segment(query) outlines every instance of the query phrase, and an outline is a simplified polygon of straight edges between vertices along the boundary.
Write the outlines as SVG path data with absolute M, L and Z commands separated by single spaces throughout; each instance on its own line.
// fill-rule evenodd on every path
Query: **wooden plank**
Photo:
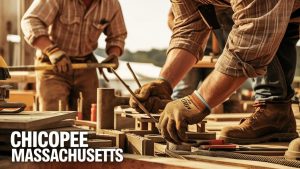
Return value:
M 227 114 L 212 114 L 208 115 L 205 119 L 207 120 L 218 121 L 239 121 L 243 118 L 249 117 L 252 114 L 250 113 L 229 113 Z
M 151 140 L 147 138 L 142 137 L 134 134 L 129 133 L 127 134 L 126 135 L 126 152 L 128 153 L 142 155 L 146 155 L 153 156 L 154 154 L 154 142 Z
M 98 123 L 92 121 L 82 120 L 75 120 L 75 125 L 82 126 L 87 126 L 92 128 L 96 128 L 96 124 Z
M 29 112 L 25 111 L 17 114 L 6 115 L 4 114 L 0 115 L 0 129 L 19 130 L 38 130 L 44 127 L 45 127 L 45 125 L 61 121 L 61 120 L 70 119 L 75 119 L 77 113 L 69 111 L 70 112 L 50 112 L 52 111 L 46 112 Z

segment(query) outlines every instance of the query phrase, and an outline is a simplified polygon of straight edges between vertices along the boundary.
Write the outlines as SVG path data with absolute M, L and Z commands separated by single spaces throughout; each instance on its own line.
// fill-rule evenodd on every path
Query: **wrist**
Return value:
M 157 78 L 157 81 L 164 86 L 165 86 L 165 87 L 170 95 L 172 95 L 173 91 L 173 89 L 171 83 L 166 79 L 160 76 L 161 77 Z
M 49 46 L 43 50 L 43 52 L 47 57 L 48 55 L 48 57 L 51 62 L 52 63 L 56 63 L 60 61 L 60 60 L 67 54 L 56 46 L 58 45 L 51 45 Z
M 191 95 L 189 95 L 190 98 L 193 103 L 193 105 L 194 103 L 196 107 L 202 112 L 204 111 L 209 113 L 211 112 L 211 108 L 206 101 L 201 95 L 198 91 L 194 91 Z

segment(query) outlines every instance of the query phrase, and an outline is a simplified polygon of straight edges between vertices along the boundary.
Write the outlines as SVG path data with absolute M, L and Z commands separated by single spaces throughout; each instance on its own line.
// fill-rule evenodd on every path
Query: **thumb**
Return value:
M 151 91 L 149 87 L 142 87 L 139 93 L 137 94 L 136 95 L 137 99 L 143 102 L 144 101 L 145 101 L 149 98 Z

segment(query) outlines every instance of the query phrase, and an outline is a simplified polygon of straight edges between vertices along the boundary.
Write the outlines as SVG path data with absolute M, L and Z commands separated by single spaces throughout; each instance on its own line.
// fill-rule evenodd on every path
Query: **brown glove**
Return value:
M 66 56 L 65 52 L 59 49 L 56 45 L 53 45 L 48 47 L 42 52 L 46 55 L 47 55 L 51 63 L 55 66 L 53 71 L 57 73 L 71 73 L 72 71 L 72 64 L 69 58 L 69 57 Z
M 135 91 L 137 98 L 145 107 L 149 112 L 154 113 L 159 113 L 159 110 L 163 110 L 165 108 L 166 104 L 172 101 L 171 96 L 172 92 L 172 88 L 170 84 L 165 80 L 161 79 L 159 79 L 152 82 L 148 83 L 144 85 L 139 89 Z M 139 112 L 143 113 L 143 112 L 138 106 L 134 99 L 131 97 L 129 102 L 131 107 L 136 109 Z
M 117 66 L 112 69 L 117 69 L 119 66 L 119 57 L 115 55 L 110 55 L 100 63 L 111 63 L 116 65 Z M 108 72 L 112 73 L 110 69 L 106 69 L 108 70 Z M 100 72 L 103 73 L 102 69 Z
M 164 137 L 165 139 L 169 141 L 177 144 L 181 144 L 181 142 L 188 142 L 187 137 L 185 133 L 189 124 L 195 124 L 201 122 L 210 112 L 194 93 L 193 94 L 177 100 L 171 102 L 166 105 L 166 107 L 162 113 L 160 118 L 159 120 L 158 127 L 161 133 Z

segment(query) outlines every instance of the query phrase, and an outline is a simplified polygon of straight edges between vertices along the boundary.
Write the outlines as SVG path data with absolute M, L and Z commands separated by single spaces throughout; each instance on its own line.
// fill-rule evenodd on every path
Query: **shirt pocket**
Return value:
M 98 40 L 101 34 L 108 25 L 108 23 L 102 24 L 93 22 L 91 26 L 90 33 L 89 32 L 89 37 L 92 42 L 94 42 Z

